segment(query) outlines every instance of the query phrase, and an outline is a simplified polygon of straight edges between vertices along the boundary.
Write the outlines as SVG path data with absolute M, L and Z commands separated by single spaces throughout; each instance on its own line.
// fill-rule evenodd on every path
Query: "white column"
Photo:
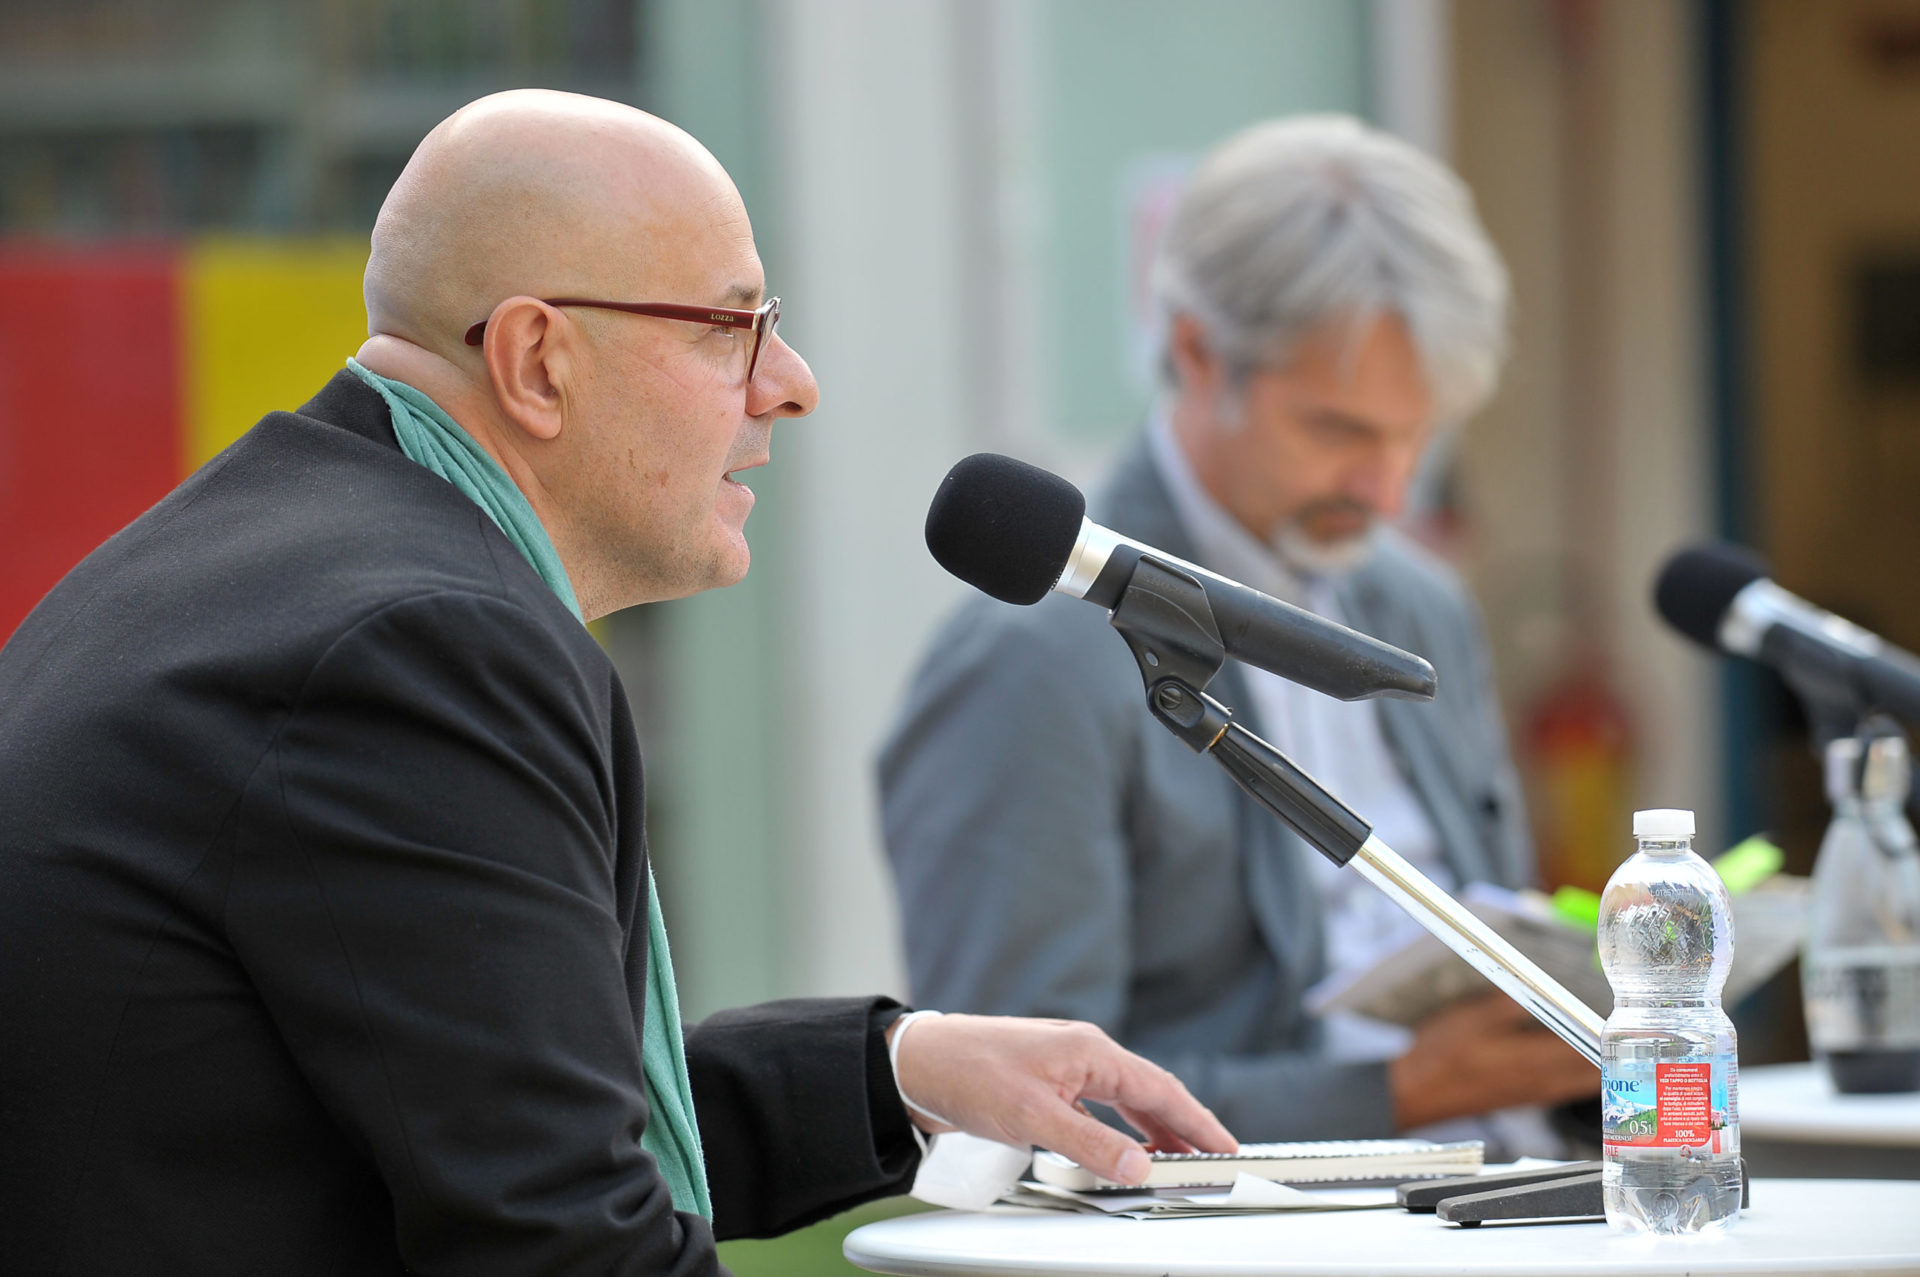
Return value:
M 785 294 L 792 304 L 782 330 L 811 362 L 822 390 L 818 413 L 775 434 L 775 463 L 795 478 L 777 647 L 790 700 L 780 777 L 784 808 L 795 822 L 787 880 L 792 991 L 814 994 L 904 990 L 892 892 L 878 833 L 874 756 L 933 623 L 962 589 L 935 566 L 920 539 L 926 507 L 940 477 L 969 447 L 966 298 L 972 295 L 965 218 L 976 195 L 965 182 L 953 31 L 964 7 L 951 0 L 769 0 L 763 7 L 775 93 L 773 188 L 787 232 Z

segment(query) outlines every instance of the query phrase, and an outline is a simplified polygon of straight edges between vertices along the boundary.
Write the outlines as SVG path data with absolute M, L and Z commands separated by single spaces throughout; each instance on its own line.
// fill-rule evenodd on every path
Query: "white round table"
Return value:
M 849 1234 L 843 1248 L 848 1261 L 872 1271 L 909 1277 L 1069 1274 L 1084 1277 L 1471 1277 L 1529 1274 L 1573 1275 L 1808 1274 L 1920 1274 L 1920 1181 L 1764 1180 L 1752 1184 L 1753 1203 L 1729 1233 L 1716 1237 L 1672 1239 L 1615 1235 L 1603 1223 L 1458 1227 L 1396 1209 L 1139 1221 L 1043 1211 L 936 1212 L 871 1223 Z
M 1836 1143 L 1898 1145 L 1920 1150 L 1920 1092 L 1884 1095 L 1842 1095 L 1835 1090 L 1823 1066 L 1810 1062 L 1760 1066 L 1739 1071 L 1741 1136 Z
M 1743 1149 L 1751 1175 L 1828 1175 L 1920 1178 L 1920 1093 L 1881 1095 L 1843 1095 L 1835 1091 L 1823 1066 L 1811 1062 L 1743 1068 L 1740 1072 L 1739 1114 Z

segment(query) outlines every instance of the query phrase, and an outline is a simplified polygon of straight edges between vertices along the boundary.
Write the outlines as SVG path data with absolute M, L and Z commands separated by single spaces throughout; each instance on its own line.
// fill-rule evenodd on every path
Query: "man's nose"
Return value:
M 747 394 L 747 411 L 750 416 L 802 417 L 814 411 L 818 402 L 818 388 L 809 366 L 795 350 L 776 334 L 761 355 Z
M 1419 461 L 1419 452 L 1385 446 L 1371 452 L 1346 471 L 1342 495 L 1383 518 L 1396 518 L 1401 511 Z

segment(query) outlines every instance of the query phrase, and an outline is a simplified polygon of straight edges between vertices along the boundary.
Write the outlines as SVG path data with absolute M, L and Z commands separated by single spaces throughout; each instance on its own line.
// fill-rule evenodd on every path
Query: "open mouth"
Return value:
M 745 464 L 723 473 L 723 480 L 727 483 L 742 487 L 748 487 L 739 476 L 747 470 L 758 468 L 766 464 L 765 459 L 760 459 Z

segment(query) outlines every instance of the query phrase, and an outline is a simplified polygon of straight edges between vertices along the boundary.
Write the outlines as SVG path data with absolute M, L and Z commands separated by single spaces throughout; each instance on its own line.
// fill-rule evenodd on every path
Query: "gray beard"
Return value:
M 1319 542 L 1310 537 L 1296 522 L 1289 520 L 1281 525 L 1272 536 L 1270 548 L 1288 568 L 1306 577 L 1340 577 L 1358 567 L 1372 554 L 1377 534 L 1372 526 L 1357 536 L 1333 542 Z

